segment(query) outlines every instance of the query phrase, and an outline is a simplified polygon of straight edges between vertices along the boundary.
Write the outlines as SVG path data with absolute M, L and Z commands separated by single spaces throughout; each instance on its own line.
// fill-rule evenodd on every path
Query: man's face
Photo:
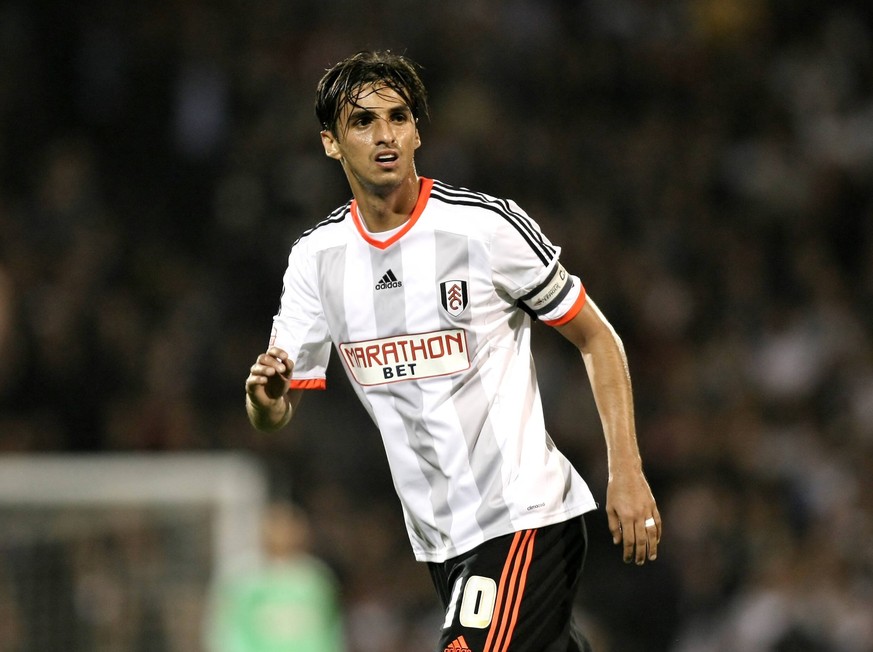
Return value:
M 408 106 L 395 91 L 383 85 L 370 85 L 361 88 L 356 104 L 347 104 L 341 111 L 335 133 L 330 131 L 322 131 L 321 135 L 326 155 L 342 163 L 354 191 L 360 188 L 370 192 L 390 191 L 410 176 L 415 176 L 414 152 L 421 144 L 416 124 Z

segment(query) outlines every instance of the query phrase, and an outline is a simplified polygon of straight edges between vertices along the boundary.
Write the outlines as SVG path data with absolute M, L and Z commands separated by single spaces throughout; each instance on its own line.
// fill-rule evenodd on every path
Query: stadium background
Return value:
M 3 454 L 242 451 L 262 461 L 276 496 L 293 496 L 313 517 L 318 553 L 340 576 L 352 652 L 410 648 L 410 641 L 430 641 L 438 619 L 426 571 L 413 563 L 377 436 L 335 363 L 327 392 L 305 398 L 296 437 L 257 435 L 245 421 L 241 394 L 248 367 L 266 342 L 288 247 L 298 233 L 348 198 L 341 171 L 321 154 L 312 107 L 314 85 L 325 67 L 359 48 L 391 48 L 419 60 L 432 97 L 432 119 L 421 126 L 420 173 L 516 200 L 538 219 L 623 335 L 635 384 L 641 445 L 666 526 L 660 561 L 641 569 L 622 566 L 600 512 L 590 520 L 591 549 L 579 607 L 605 651 L 816 650 L 863 652 L 873 649 L 873 71 L 873 16 L 869 3 L 802 0 L 359 1 L 8 0 L 0 6 L 0 444 Z M 559 337 L 537 326 L 537 360 L 552 434 L 603 500 L 605 452 L 581 364 Z M 0 584 L 11 576 L 0 557 Z M 154 638 L 136 649 L 162 649 Z M 9 592 L 0 611 L 12 613 Z

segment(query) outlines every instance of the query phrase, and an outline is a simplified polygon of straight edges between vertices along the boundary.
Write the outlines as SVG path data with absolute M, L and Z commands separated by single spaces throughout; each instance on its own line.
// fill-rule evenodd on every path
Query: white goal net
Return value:
M 202 650 L 203 611 L 212 579 L 233 564 L 255 560 L 259 546 L 259 521 L 268 496 L 264 470 L 250 458 L 231 454 L 159 455 L 37 456 L 0 457 L 0 650 L 7 652 L 194 652 Z

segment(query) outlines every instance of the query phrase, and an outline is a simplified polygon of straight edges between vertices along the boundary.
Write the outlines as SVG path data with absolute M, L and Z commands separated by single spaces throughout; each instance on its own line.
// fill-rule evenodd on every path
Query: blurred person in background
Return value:
M 341 652 L 345 651 L 342 620 L 337 584 L 332 569 L 310 553 L 310 532 L 308 518 L 297 506 L 284 502 L 276 502 L 267 507 L 263 520 L 262 539 L 267 563 L 255 570 L 238 572 L 216 582 L 206 623 L 207 649 L 211 652 Z
M 641 565 L 656 558 L 662 522 L 643 470 L 635 432 L 631 383 L 622 342 L 580 283 L 559 261 L 559 250 L 517 204 L 417 175 L 414 154 L 420 144 L 419 119 L 427 115 L 427 94 L 413 61 L 389 52 L 361 52 L 331 67 L 318 84 L 316 106 L 325 154 L 341 163 L 355 198 L 301 236 L 292 247 L 268 350 L 257 358 L 246 381 L 247 413 L 255 428 L 272 433 L 290 422 L 305 389 L 323 388 L 332 341 L 360 400 L 380 430 L 416 559 L 427 563 L 446 612 L 437 650 L 561 652 L 591 648 L 570 617 L 587 545 L 583 514 L 597 507 L 588 486 L 547 434 L 529 344 L 533 318 L 554 327 L 579 349 L 587 369 L 606 438 L 609 471 L 606 510 L 614 542 L 622 546 L 623 560 Z

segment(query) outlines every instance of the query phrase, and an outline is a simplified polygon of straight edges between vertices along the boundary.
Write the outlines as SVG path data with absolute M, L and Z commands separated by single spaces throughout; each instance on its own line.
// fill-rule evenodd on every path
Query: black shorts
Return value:
M 587 536 L 584 521 L 581 516 L 565 522 L 533 530 L 524 530 L 487 541 L 470 551 L 441 563 L 428 563 L 430 573 L 446 612 L 437 652 L 573 652 L 591 650 L 587 641 L 571 623 L 573 606 L 587 548 Z

